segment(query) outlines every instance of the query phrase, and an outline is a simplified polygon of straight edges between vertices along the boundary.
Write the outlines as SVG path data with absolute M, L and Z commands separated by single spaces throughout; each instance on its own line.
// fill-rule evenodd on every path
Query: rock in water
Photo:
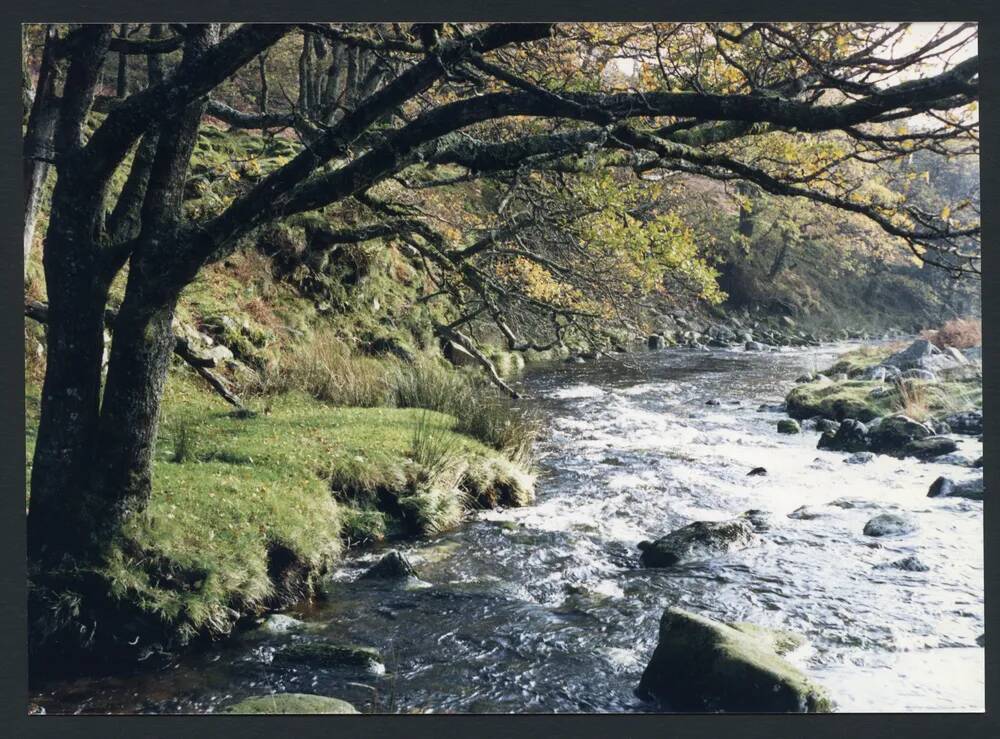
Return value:
M 983 433 L 983 415 L 981 411 L 970 411 L 963 413 L 959 413 L 948 416 L 944 420 L 954 433 L 969 435 L 978 435 Z
M 957 482 L 943 476 L 936 479 L 929 488 L 928 497 L 960 497 L 977 500 L 984 500 L 984 481 L 982 477 Z
M 669 608 L 661 618 L 658 644 L 635 692 L 642 697 L 660 701 L 675 711 L 778 712 L 826 712 L 832 709 L 830 699 L 800 671 L 780 656 L 802 642 L 792 635 L 749 625 L 732 626 L 675 608 Z
M 912 442 L 924 439 L 934 435 L 933 429 L 926 425 L 904 415 L 897 415 L 883 418 L 874 431 L 870 433 L 871 449 L 876 452 L 898 456 L 903 454 L 904 448 Z
M 756 467 L 746 474 L 749 476 L 765 476 L 768 474 L 766 468 L 762 467 Z
M 292 617 L 282 614 L 272 614 L 263 621 L 260 627 L 261 631 L 272 634 L 278 634 L 285 633 L 302 628 L 305 624 L 301 621 Z
M 358 579 L 372 579 L 403 580 L 416 576 L 414 569 L 406 558 L 396 550 L 391 550 L 386 554 L 374 565 L 360 575 Z
M 801 428 L 798 422 L 793 419 L 783 419 L 778 421 L 777 428 L 778 433 L 787 434 L 797 434 L 801 432 Z
M 284 647 L 275 652 L 273 659 L 275 664 L 300 665 L 317 668 L 346 668 L 359 667 L 372 674 L 381 674 L 386 671 L 378 651 L 372 648 L 338 644 L 324 641 L 302 641 Z
M 831 419 L 824 418 L 820 418 L 816 420 L 815 426 L 817 430 L 823 433 L 829 432 L 835 434 L 839 429 L 841 424 L 838 422 Z
M 293 693 L 282 693 L 271 695 L 248 698 L 225 709 L 225 713 L 236 714 L 359 714 L 358 710 L 348 702 L 334 698 L 309 694 Z
M 824 432 L 818 442 L 817 448 L 837 451 L 858 452 L 867 450 L 869 444 L 868 429 L 866 425 L 859 420 L 847 418 L 839 426 L 836 433 Z
M 917 521 L 909 517 L 890 513 L 885 513 L 874 517 L 865 524 L 863 531 L 865 535 L 874 537 L 893 536 L 900 536 L 916 532 L 919 528 Z
M 876 455 L 871 452 L 864 451 L 860 452 L 856 452 L 844 460 L 847 464 L 866 464 L 874 461 Z
M 944 436 L 932 436 L 926 438 L 912 441 L 904 446 L 902 452 L 904 456 L 910 456 L 925 460 L 943 456 L 955 452 L 958 448 L 957 444 L 954 440 Z
M 902 559 L 882 564 L 876 565 L 876 569 L 896 569 L 913 572 L 928 572 L 931 568 L 916 556 L 909 556 Z
M 668 567 L 684 561 L 710 558 L 748 547 L 758 542 L 759 538 L 756 533 L 757 528 L 749 516 L 745 515 L 728 521 L 716 522 L 699 521 L 680 528 L 653 542 L 644 541 L 638 545 L 642 553 L 640 560 L 644 567 Z

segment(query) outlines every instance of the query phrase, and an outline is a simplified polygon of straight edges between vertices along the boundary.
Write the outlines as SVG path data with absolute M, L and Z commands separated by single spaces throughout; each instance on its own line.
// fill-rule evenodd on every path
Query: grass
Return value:
M 122 543 L 113 547 L 103 573 L 113 595 L 166 623 L 183 641 L 200 633 L 226 633 L 238 615 L 260 611 L 282 594 L 273 570 L 276 552 L 304 576 L 296 586 L 307 592 L 313 579 L 338 560 L 347 544 L 378 540 L 393 534 L 431 534 L 457 524 L 466 508 L 491 503 L 516 504 L 530 499 L 532 478 L 495 451 L 455 430 L 455 418 L 421 409 L 329 407 L 298 391 L 274 397 L 270 413 L 237 419 L 226 405 L 186 373 L 176 373 L 168 381 L 154 467 L 154 489 L 148 508 L 128 522 Z M 29 456 L 36 422 L 37 387 L 26 388 Z
M 874 346 L 865 346 L 840 355 L 835 363 L 822 373 L 831 377 L 843 373 L 851 376 L 858 373 L 871 366 L 878 364 L 906 346 L 906 342 L 895 342 Z

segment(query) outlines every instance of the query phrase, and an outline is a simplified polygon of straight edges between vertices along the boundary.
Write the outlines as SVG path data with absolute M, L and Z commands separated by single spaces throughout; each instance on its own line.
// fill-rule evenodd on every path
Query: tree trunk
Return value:
M 101 412 L 99 431 L 100 445 L 91 483 L 93 489 L 100 492 L 101 508 L 96 512 L 103 530 L 112 534 L 130 513 L 144 509 L 151 491 L 151 467 L 164 385 L 174 347 L 171 325 L 178 293 L 148 289 L 156 277 L 144 273 L 143 267 L 133 264 L 129 276 L 126 295 L 114 326 L 112 349 Z
M 116 97 L 122 99 L 126 97 L 128 93 L 128 55 L 121 51 L 118 60 L 116 88 Z M 120 26 L 120 37 L 124 39 L 128 37 L 130 25 L 123 22 Z
M 57 39 L 54 26 L 50 25 L 46 29 L 46 39 L 35 93 L 28 119 L 23 146 L 24 226 L 23 234 L 24 276 L 25 280 L 34 240 L 35 227 L 50 166 L 49 162 L 53 157 L 53 141 L 57 112 L 53 97 L 57 73 L 54 50 L 54 45 Z
M 266 67 L 267 57 L 267 53 L 262 53 L 258 58 L 258 69 L 260 86 L 258 96 L 258 108 L 260 114 L 265 115 L 268 113 L 269 101 L 269 94 L 267 72 Z

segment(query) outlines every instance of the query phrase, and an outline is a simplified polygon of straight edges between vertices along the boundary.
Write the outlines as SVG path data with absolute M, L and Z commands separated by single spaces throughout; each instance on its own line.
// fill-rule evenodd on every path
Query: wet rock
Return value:
M 699 521 L 680 528 L 653 542 L 643 541 L 638 546 L 642 553 L 640 559 L 641 564 L 646 567 L 669 567 L 681 562 L 712 558 L 756 544 L 759 540 L 754 522 L 744 515 L 727 521 L 715 522 Z
M 902 451 L 904 456 L 911 456 L 924 460 L 931 459 L 945 455 L 951 454 L 957 450 L 957 444 L 954 440 L 944 436 L 933 436 L 926 438 L 912 441 L 905 446 Z
M 798 422 L 793 419 L 783 419 L 778 421 L 777 428 L 778 433 L 787 434 L 797 434 L 801 432 L 801 428 Z
M 876 565 L 876 569 L 895 569 L 913 572 L 928 572 L 931 568 L 917 557 L 912 555 L 902 559 Z
M 831 419 L 823 418 L 816 419 L 815 425 L 816 429 L 822 433 L 828 433 L 836 434 L 841 424 L 838 422 Z
M 983 433 L 983 415 L 981 411 L 968 411 L 963 413 L 958 413 L 950 415 L 943 419 L 948 425 L 953 433 L 967 435 L 978 435 Z
M 980 477 L 956 482 L 946 477 L 940 476 L 931 485 L 928 492 L 928 497 L 959 497 L 976 500 L 984 500 L 984 479 Z
M 983 647 L 985 647 L 985 634 L 983 634 L 976 638 L 976 642 L 978 646 Z
M 662 335 L 654 334 L 647 337 L 647 347 L 652 350 L 659 350 L 665 348 L 665 339 Z
M 874 501 L 853 497 L 842 497 L 831 501 L 828 505 L 846 510 L 865 509 L 874 509 L 880 507 L 880 504 Z
M 766 351 L 767 347 L 763 344 L 759 342 L 750 340 L 752 341 L 746 341 L 744 347 L 746 351 L 752 351 L 761 352 Z
M 378 651 L 372 648 L 340 644 L 324 641 L 302 641 L 283 647 L 274 653 L 274 664 L 320 668 L 360 668 L 372 674 L 383 674 L 385 669 Z
M 304 622 L 284 614 L 271 614 L 260 625 L 260 631 L 270 634 L 281 634 L 301 629 L 305 626 Z
M 928 426 L 904 415 L 897 415 L 883 418 L 878 425 L 870 434 L 870 447 L 875 452 L 900 456 L 905 454 L 904 449 L 912 442 L 924 439 L 933 435 L 933 429 Z
M 705 405 L 712 406 L 722 406 L 722 401 L 717 398 L 706 400 Z
M 749 476 L 766 476 L 768 473 L 765 467 L 756 467 L 746 474 Z
M 405 556 L 396 550 L 391 550 L 386 554 L 374 565 L 361 574 L 358 579 L 403 580 L 416 577 L 415 571 Z
M 785 412 L 785 405 L 782 403 L 778 404 L 761 404 L 757 409 L 758 412 Z
M 658 644 L 635 692 L 644 698 L 658 700 L 674 711 L 771 712 L 825 712 L 831 710 L 831 702 L 824 692 L 781 656 L 802 641 L 793 635 L 750 625 L 729 625 L 675 608 L 669 608 L 661 618 Z
M 358 710 L 348 702 L 334 698 L 309 694 L 291 693 L 278 694 L 249 698 L 227 707 L 224 713 L 235 714 L 359 714 Z
M 618 457 L 612 456 L 608 456 L 601 459 L 601 464 L 613 466 L 622 466 L 625 464 L 623 460 Z
M 814 520 L 823 517 L 825 514 L 819 509 L 812 506 L 804 505 L 787 514 L 787 518 L 798 520 Z
M 845 463 L 852 464 L 866 464 L 874 461 L 876 455 L 871 452 L 863 451 L 861 452 L 856 452 L 844 460 Z
M 910 517 L 892 513 L 883 513 L 869 520 L 864 526 L 863 533 L 868 536 L 877 537 L 907 535 L 915 532 L 920 528 L 916 520 Z
M 868 450 L 869 444 L 868 427 L 860 421 L 848 418 L 841 423 L 835 433 L 826 432 L 820 437 L 817 448 L 838 451 L 856 452 Z

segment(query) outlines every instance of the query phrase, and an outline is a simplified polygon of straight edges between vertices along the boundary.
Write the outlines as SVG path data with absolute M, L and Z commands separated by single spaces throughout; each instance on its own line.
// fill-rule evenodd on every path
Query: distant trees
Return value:
M 512 348 L 561 341 L 565 332 L 612 319 L 654 282 L 711 294 L 714 277 L 692 249 L 693 236 L 676 215 L 649 205 L 654 183 L 676 172 L 747 184 L 772 195 L 797 197 L 864 216 L 931 262 L 946 254 L 956 269 L 975 269 L 978 221 L 961 213 L 928 212 L 885 188 L 863 191 L 858 185 L 887 162 L 921 151 L 974 151 L 978 128 L 969 110 L 978 92 L 978 61 L 974 56 L 917 79 L 905 72 L 944 56 L 974 35 L 975 27 L 958 25 L 898 58 L 885 51 L 906 25 L 848 24 L 483 25 L 349 26 L 310 23 L 277 25 L 170 24 L 169 28 L 117 28 L 107 24 L 55 29 L 47 48 L 59 85 L 39 73 L 33 106 L 55 110 L 50 157 L 28 139 L 45 139 L 40 113 L 27 123 L 26 164 L 48 162 L 57 172 L 43 257 L 49 300 L 48 359 L 32 478 L 28 544 L 33 562 L 51 565 L 97 555 L 127 517 L 144 508 L 150 492 L 150 463 L 172 343 L 171 322 L 181 292 L 207 264 L 219 261 L 256 228 L 293 215 L 353 203 L 367 223 L 331 224 L 332 244 L 391 236 L 410 243 L 438 284 L 463 308 L 458 322 L 439 330 L 461 341 L 463 323 L 479 315 L 494 320 Z M 186 216 L 182 203 L 192 149 L 206 114 L 235 127 L 294 130 L 304 147 L 284 165 L 255 177 L 220 210 L 202 217 Z M 453 229 L 428 216 L 412 195 L 464 181 L 497 187 L 496 217 L 483 228 Z M 101 392 L 103 329 L 109 284 L 127 266 L 126 294 L 115 319 L 109 369 Z M 123 72 L 125 98 L 106 100 L 100 79 L 115 55 L 146 59 L 145 82 Z M 212 97 L 237 82 L 256 85 L 256 104 Z M 282 55 L 297 48 L 292 81 Z M 270 64 L 284 65 L 282 74 L 268 75 Z

